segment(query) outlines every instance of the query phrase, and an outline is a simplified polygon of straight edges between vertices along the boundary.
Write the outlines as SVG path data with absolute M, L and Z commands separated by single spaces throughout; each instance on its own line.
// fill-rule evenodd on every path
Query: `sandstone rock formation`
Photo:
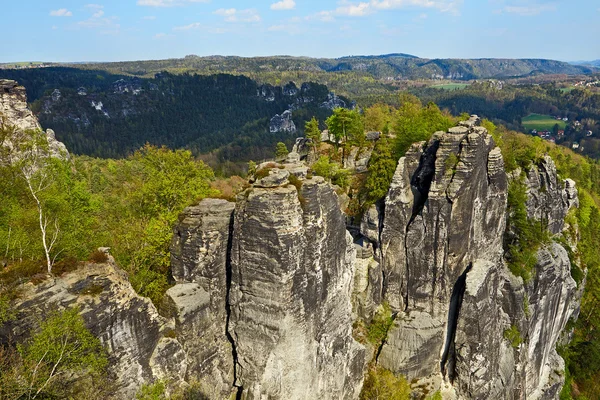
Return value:
M 281 115 L 277 114 L 271 118 L 270 122 L 270 126 L 269 128 L 271 133 L 286 132 L 292 134 L 296 132 L 296 127 L 292 119 L 292 112 L 289 110 L 285 110 Z
M 19 132 L 30 131 L 38 131 L 42 130 L 40 124 L 27 105 L 27 100 L 25 88 L 13 80 L 0 79 L 0 121 L 2 125 L 15 127 Z M 64 144 L 56 139 L 54 131 L 47 129 L 46 134 L 51 156 L 65 158 L 69 154 Z M 10 138 L 7 138 L 0 146 L 7 146 L 11 148 Z
M 564 364 L 554 349 L 568 320 L 577 317 L 582 287 L 571 278 L 569 255 L 562 245 L 550 242 L 539 249 L 534 273 L 528 283 L 511 274 L 504 259 L 503 238 L 506 228 L 508 179 L 522 179 L 526 186 L 528 218 L 545 221 L 551 234 L 561 233 L 568 210 L 579 205 L 573 180 L 561 181 L 549 156 L 524 171 L 507 176 L 500 150 L 475 116 L 446 132 L 436 132 L 428 143 L 415 143 L 398 163 L 387 197 L 366 210 L 357 226 L 348 226 L 340 205 L 343 199 L 325 179 L 308 175 L 308 166 L 300 160 L 310 154 L 309 143 L 298 141 L 284 164 L 261 163 L 250 187 L 239 195 L 236 202 L 208 198 L 185 210 L 175 228 L 171 247 L 173 287 L 168 289 L 161 317 L 151 302 L 136 295 L 122 272 L 111 264 L 90 266 L 37 285 L 27 284 L 17 306 L 24 317 L 2 331 L 0 337 L 23 335 L 33 324 L 33 315 L 46 313 L 51 307 L 80 306 L 87 324 L 109 349 L 118 378 L 118 398 L 130 397 L 142 383 L 163 378 L 176 385 L 199 380 L 208 399 L 358 399 L 368 361 L 406 376 L 416 390 L 442 390 L 444 399 L 556 399 L 563 382 Z M 380 305 L 388 304 L 395 320 L 380 348 L 367 350 L 353 338 L 353 324 L 357 319 L 369 324 Z M 368 165 L 369 154 L 350 153 L 349 165 L 359 173 Z
M 508 183 L 499 149 L 475 116 L 446 132 L 437 132 L 428 143 L 416 143 L 400 160 L 382 211 L 370 210 L 361 225 L 362 234 L 378 249 L 383 270 L 381 292 L 396 314 L 395 322 L 379 354 L 377 363 L 393 371 L 421 381 L 444 380 L 446 395 L 461 398 L 553 398 L 562 384 L 550 376 L 552 371 L 561 369 L 560 359 L 554 350 L 560 333 L 577 308 L 578 300 L 576 285 L 570 276 L 570 263 L 563 247 L 555 243 L 539 250 L 536 277 L 527 283 L 509 273 L 503 258 L 502 239 L 506 224 L 506 200 Z M 578 203 L 572 181 L 560 182 L 551 159 L 546 158 L 538 165 L 532 167 L 528 174 L 528 206 L 530 217 L 547 220 L 550 233 L 560 233 L 568 209 Z M 523 341 L 515 349 L 504 336 L 510 328 L 519 333 Z M 542 207 L 550 201 L 557 207 Z

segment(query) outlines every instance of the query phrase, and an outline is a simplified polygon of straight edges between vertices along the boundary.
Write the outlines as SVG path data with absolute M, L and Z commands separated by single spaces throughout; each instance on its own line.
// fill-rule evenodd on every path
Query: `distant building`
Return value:
M 580 147 L 579 143 L 575 142 L 572 144 L 572 149 L 578 149 Z

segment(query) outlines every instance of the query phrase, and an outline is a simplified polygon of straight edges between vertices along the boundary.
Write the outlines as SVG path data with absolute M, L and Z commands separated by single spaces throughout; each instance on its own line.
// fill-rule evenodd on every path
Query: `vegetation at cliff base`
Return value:
M 43 321 L 27 342 L 18 346 L 16 353 L 9 348 L 0 348 L 0 398 L 13 399 L 84 398 L 99 399 L 105 397 L 110 389 L 104 383 L 107 375 L 108 358 L 98 339 L 86 328 L 77 308 L 52 313 Z

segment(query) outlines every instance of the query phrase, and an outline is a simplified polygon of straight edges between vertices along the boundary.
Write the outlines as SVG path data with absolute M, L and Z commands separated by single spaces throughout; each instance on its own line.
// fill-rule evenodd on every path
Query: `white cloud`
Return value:
M 305 17 L 305 19 L 309 21 L 312 20 L 318 20 L 322 22 L 331 22 L 335 20 L 334 15 L 334 11 L 322 11 L 315 14 L 310 15 Z
M 159 34 L 155 34 L 154 37 L 156 39 L 158 39 L 163 38 L 167 36 L 167 34 L 163 33 L 157 33 Z
M 234 8 L 226 9 L 222 8 L 215 11 L 214 14 L 224 17 L 225 22 L 238 22 L 255 23 L 261 21 L 261 17 L 255 9 L 250 9 L 238 10 Z
M 146 20 L 155 20 L 156 18 L 156 16 L 144 16 L 143 19 Z
M 59 17 L 70 17 L 73 15 L 72 12 L 64 8 L 56 10 L 51 10 L 49 14 L 50 16 Z
M 84 6 L 91 14 L 89 18 L 85 20 L 77 22 L 77 26 L 81 28 L 95 29 L 99 29 L 101 34 L 118 34 L 120 31 L 120 24 L 117 23 L 118 17 L 115 16 L 105 17 L 104 6 L 97 4 L 88 4 Z
M 160 7 L 166 7 L 181 6 L 190 3 L 207 3 L 211 0 L 138 0 L 136 4 L 141 6 Z
M 223 28 L 219 27 L 213 27 L 205 25 L 199 22 L 195 22 L 187 25 L 174 27 L 173 30 L 176 31 L 200 31 L 212 34 L 222 34 L 227 32 L 227 30 Z
M 550 11 L 556 11 L 556 5 L 552 4 L 533 4 L 535 5 L 521 6 L 505 6 L 503 11 L 507 13 L 520 15 L 523 16 L 533 16 L 538 15 L 543 12 Z
M 99 18 L 103 16 L 104 14 L 103 5 L 93 4 L 87 4 L 85 7 L 92 12 L 92 18 Z
M 296 4 L 294 0 L 281 0 L 281 1 L 271 4 L 270 8 L 273 10 L 291 10 L 295 8 Z
M 411 7 L 416 8 L 436 9 L 440 11 L 455 14 L 459 14 L 459 9 L 464 0 L 372 0 L 360 2 L 351 2 L 347 0 L 342 0 L 337 8 L 332 12 L 338 15 L 356 17 L 362 17 L 380 11 L 392 10 Z
M 199 22 L 195 22 L 188 25 L 174 27 L 173 30 L 180 31 L 192 30 L 201 28 L 202 26 L 203 25 Z

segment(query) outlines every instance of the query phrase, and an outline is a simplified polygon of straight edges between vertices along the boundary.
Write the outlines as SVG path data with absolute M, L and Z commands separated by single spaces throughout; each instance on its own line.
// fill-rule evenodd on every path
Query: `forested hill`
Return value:
M 313 83 L 294 84 L 288 83 L 278 86 L 262 85 L 244 76 L 224 74 L 207 75 L 159 73 L 149 79 L 113 74 L 104 71 L 59 67 L 1 71 L 2 77 L 16 80 L 27 88 L 28 98 L 43 127 L 54 129 L 58 138 L 74 153 L 103 157 L 122 157 L 140 148 L 146 143 L 173 148 L 188 148 L 198 154 L 220 149 L 218 156 L 222 160 L 237 160 L 260 159 L 271 156 L 273 144 L 279 141 L 291 144 L 296 136 L 296 126 L 300 131 L 305 121 L 314 116 L 324 119 L 331 114 L 331 109 L 336 105 L 346 105 L 348 101 L 332 96 L 325 85 Z M 287 110 L 292 110 L 292 124 L 288 123 L 287 130 L 271 129 L 270 119 Z
M 270 72 L 287 72 L 300 71 L 317 73 L 347 71 L 354 71 L 378 79 L 390 80 L 401 79 L 426 79 L 445 78 L 465 80 L 493 78 L 509 78 L 540 74 L 566 74 L 570 75 L 585 74 L 596 72 L 596 68 L 589 66 L 579 66 L 559 61 L 539 59 L 433 59 L 421 58 L 405 54 L 390 54 L 377 56 L 353 56 L 338 58 L 318 58 L 279 56 L 249 58 L 229 56 L 218 56 L 200 57 L 192 55 L 179 59 L 101 63 L 78 65 L 79 68 L 100 69 L 127 75 L 146 76 L 165 70 L 174 72 L 191 71 L 202 73 L 212 73 L 219 72 L 247 74 L 251 76 L 267 77 Z

